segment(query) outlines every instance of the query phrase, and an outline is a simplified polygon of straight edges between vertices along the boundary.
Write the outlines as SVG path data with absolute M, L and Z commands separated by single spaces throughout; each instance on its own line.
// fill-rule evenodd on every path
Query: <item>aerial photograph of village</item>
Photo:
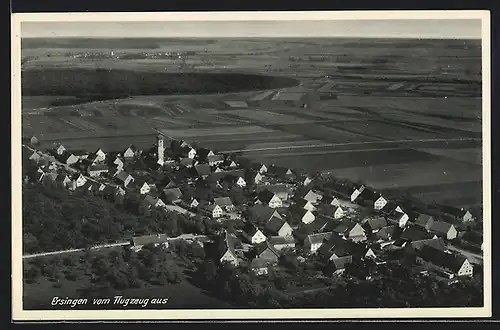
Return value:
M 187 309 L 483 307 L 482 86 L 481 36 L 408 38 L 372 37 L 171 37 L 166 31 L 175 27 L 153 28 L 157 35 L 134 36 L 134 23 L 123 23 L 116 27 L 72 27 L 70 22 L 63 28 L 53 23 L 23 23 L 21 46 L 22 144 L 22 220 L 23 308 L 29 310 L 82 309 Z M 81 35 L 57 35 L 50 30 L 81 31 Z M 227 32 L 244 23 L 219 22 Z M 111 34 L 130 26 L 130 35 Z M 110 32 L 109 37 L 91 34 Z

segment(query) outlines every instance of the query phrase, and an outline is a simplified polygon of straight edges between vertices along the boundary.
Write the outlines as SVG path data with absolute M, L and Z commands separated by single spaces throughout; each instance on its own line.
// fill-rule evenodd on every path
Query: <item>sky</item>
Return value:
M 477 39 L 481 39 L 481 19 L 445 19 L 355 20 L 340 20 L 291 21 L 185 21 L 141 22 L 21 22 L 21 37 L 30 38 L 65 37 L 113 37 L 118 38 L 127 37 L 134 38 L 157 37 L 194 37 L 198 38 L 249 37 L 347 37 L 382 38 Z

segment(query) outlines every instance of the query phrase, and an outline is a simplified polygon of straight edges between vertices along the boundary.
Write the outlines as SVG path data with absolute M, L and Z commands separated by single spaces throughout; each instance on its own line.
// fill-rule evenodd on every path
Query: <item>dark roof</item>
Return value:
M 214 203 L 220 206 L 221 207 L 233 206 L 233 203 L 230 197 L 220 197 L 218 198 L 214 198 Z
M 278 218 L 279 217 L 272 216 L 270 220 L 266 223 L 266 230 L 276 235 L 286 222 L 286 220 Z
M 121 181 L 125 182 L 125 180 L 129 177 L 130 173 L 129 175 L 128 173 L 124 171 L 120 171 L 116 176 L 117 179 Z
M 264 190 L 258 193 L 258 200 L 262 202 L 263 203 L 268 204 L 275 195 L 274 193 L 268 190 Z
M 381 239 L 386 240 L 392 239 L 396 231 L 397 227 L 393 225 L 389 226 L 386 226 L 380 229 L 375 235 Z
M 165 234 L 152 234 L 154 235 L 149 235 L 134 237 L 132 238 L 132 242 L 134 246 L 141 246 L 145 245 L 150 244 L 162 243 L 168 240 L 168 236 Z
M 279 252 L 271 245 L 269 241 L 266 240 L 265 242 L 258 244 L 257 244 L 254 246 L 257 256 L 260 256 L 264 251 L 268 249 L 277 257 L 279 257 Z
M 345 269 L 348 264 L 352 263 L 352 262 L 351 258 L 336 258 L 332 260 L 333 265 L 336 270 L 340 270 Z
M 429 221 L 433 220 L 433 217 L 430 215 L 424 214 L 420 214 L 415 221 L 415 224 L 420 226 L 424 227 L 428 225 Z
M 482 234 L 472 231 L 465 231 L 461 236 L 462 240 L 463 240 L 470 243 L 481 244 L 483 243 L 483 238 Z
M 438 207 L 440 211 L 441 211 L 454 216 L 456 217 L 460 217 L 464 216 L 467 211 L 467 210 L 463 208 L 459 208 L 451 206 L 445 205 L 439 205 Z
M 194 167 L 198 176 L 207 176 L 210 174 L 211 170 L 209 165 L 207 164 L 199 164 Z
M 238 183 L 237 182 L 241 176 L 234 175 L 232 174 L 228 174 L 230 175 L 225 175 L 223 178 L 223 180 L 229 183 L 236 184 L 234 183 Z
M 327 232 L 323 233 L 311 234 L 305 238 L 305 242 L 306 242 L 312 245 L 313 244 L 317 244 L 325 241 L 330 239 L 332 236 L 332 232 Z
M 387 214 L 391 214 L 396 211 L 396 209 L 399 205 L 396 203 L 392 201 L 388 201 L 386 205 L 382 208 L 382 211 Z
M 307 204 L 311 204 L 312 205 L 310 202 L 304 199 L 300 199 L 296 200 L 296 206 L 302 208 L 304 208 Z
M 336 235 L 331 235 L 329 239 L 325 240 L 323 244 L 319 248 L 317 251 L 318 254 L 326 258 L 330 258 L 334 254 L 339 257 L 348 256 L 353 254 L 349 250 L 347 241 L 343 239 Z
M 249 222 L 246 222 L 244 227 L 243 228 L 243 232 L 250 238 L 254 236 L 257 232 L 259 229 L 255 226 Z
M 255 258 L 251 261 L 250 266 L 251 268 L 256 269 L 267 268 L 269 264 L 269 261 L 261 258 Z
M 258 219 L 266 221 L 266 222 L 270 220 L 272 216 L 275 212 L 279 214 L 280 213 L 276 210 L 265 205 L 263 205 L 257 204 L 252 206 L 248 209 L 252 217 Z
M 212 156 L 208 156 L 207 159 L 208 162 L 221 161 L 225 160 L 224 159 L 224 155 L 220 154 L 216 154 Z
M 269 243 L 274 246 L 274 245 L 287 244 L 291 244 L 295 245 L 295 241 L 293 239 L 285 237 L 279 236 L 273 236 L 269 238 Z
M 420 240 L 429 239 L 433 237 L 433 235 L 425 231 L 420 229 L 417 227 L 409 227 L 405 229 L 401 235 L 401 240 L 408 241 L 416 241 Z
M 197 151 L 197 157 L 200 159 L 206 159 L 208 155 L 211 151 L 210 149 L 204 148 L 198 148 Z
M 228 175 L 231 175 L 239 177 L 244 177 L 245 175 L 245 170 L 243 169 L 235 169 L 237 170 L 224 171 L 218 172 L 214 172 L 210 174 L 210 178 L 213 180 L 217 181 Z
M 180 160 L 180 164 L 184 166 L 194 165 L 192 164 L 194 164 L 194 160 L 189 158 L 181 158 Z
M 165 188 L 164 190 L 163 188 L 163 193 L 166 198 L 171 201 L 174 200 L 176 200 L 182 197 L 183 194 L 179 188 Z
M 370 218 L 366 219 L 365 226 L 371 230 L 378 230 L 386 226 L 387 226 L 387 222 L 385 218 L 383 217 L 373 217 L 375 218 Z
M 326 225 L 332 220 L 324 216 L 318 215 L 312 223 L 307 224 L 306 227 L 307 232 L 311 233 L 319 231 L 324 229 L 326 226 Z
M 452 254 L 430 246 L 426 245 L 420 250 L 419 255 L 424 260 L 433 264 L 450 270 L 455 273 L 460 269 L 463 264 L 467 259 L 466 257 L 460 254 Z
M 413 241 L 410 243 L 412 248 L 417 251 L 421 250 L 424 246 L 430 246 L 436 249 L 442 250 L 443 251 L 447 250 L 447 248 L 445 242 L 441 239 L 424 239 L 426 240 Z
M 348 233 L 350 231 L 357 225 L 357 223 L 352 221 L 346 220 L 344 221 L 342 221 L 336 228 L 335 226 L 334 232 L 342 234 Z
M 287 185 L 283 184 L 273 184 L 269 185 L 266 185 L 260 186 L 256 189 L 261 190 L 268 190 L 276 194 L 281 193 L 291 193 L 291 190 Z
M 374 201 L 378 199 L 381 195 L 377 193 L 373 190 L 365 187 L 365 188 L 360 195 L 359 198 L 366 201 Z
M 303 208 L 297 205 L 291 205 L 293 206 L 289 207 L 289 211 L 291 212 L 292 216 L 297 217 L 295 218 L 301 219 L 310 211 Z
M 447 222 L 443 221 L 433 221 L 430 227 L 429 226 L 429 230 L 433 232 L 445 234 L 448 233 L 448 232 L 453 225 Z

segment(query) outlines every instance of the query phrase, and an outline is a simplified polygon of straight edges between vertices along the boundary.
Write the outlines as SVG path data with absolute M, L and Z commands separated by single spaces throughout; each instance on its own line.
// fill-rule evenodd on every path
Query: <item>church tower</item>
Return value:
M 162 135 L 158 135 L 157 138 L 157 163 L 162 166 L 164 165 L 164 142 L 163 137 Z

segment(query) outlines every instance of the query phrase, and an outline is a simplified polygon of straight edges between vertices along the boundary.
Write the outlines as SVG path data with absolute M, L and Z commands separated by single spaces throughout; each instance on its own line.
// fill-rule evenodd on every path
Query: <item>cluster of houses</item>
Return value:
M 385 264 L 387 252 L 402 250 L 416 256 L 416 262 L 437 277 L 452 279 L 462 276 L 472 276 L 473 268 L 468 259 L 447 249 L 449 242 L 463 237 L 454 224 L 433 215 L 408 210 L 403 206 L 368 187 L 328 182 L 317 188 L 318 177 L 299 173 L 292 169 L 258 163 L 244 166 L 234 157 L 217 153 L 210 149 L 193 146 L 185 141 L 173 141 L 165 148 L 163 137 L 159 136 L 150 150 L 139 150 L 131 146 L 119 153 L 107 153 L 100 149 L 92 153 L 69 151 L 58 143 L 47 153 L 26 148 L 28 159 L 38 165 L 37 170 L 29 180 L 40 182 L 50 181 L 70 190 L 84 190 L 105 195 L 119 202 L 129 193 L 140 195 L 140 211 L 146 213 L 155 208 L 208 217 L 222 221 L 241 220 L 245 226 L 235 231 L 223 231 L 212 243 L 206 244 L 208 255 L 220 262 L 229 262 L 235 265 L 247 263 L 259 274 L 267 273 L 269 268 L 276 265 L 281 254 L 287 250 L 301 251 L 304 257 L 313 256 L 330 263 L 335 274 L 341 274 L 348 264 L 358 265 L 368 259 Z M 448 208 L 444 212 L 459 222 L 473 222 L 474 218 L 469 210 Z M 246 201 L 237 207 L 225 192 L 236 187 L 246 192 Z M 161 244 L 167 240 L 166 235 L 159 234 L 134 239 L 142 244 Z M 186 193 L 186 187 L 203 190 L 213 187 L 217 195 L 198 198 Z M 166 167 L 170 169 L 167 176 L 159 180 L 148 174 Z M 305 238 L 294 234 L 300 227 L 306 231 Z M 359 210 L 369 210 L 368 215 L 359 216 Z

